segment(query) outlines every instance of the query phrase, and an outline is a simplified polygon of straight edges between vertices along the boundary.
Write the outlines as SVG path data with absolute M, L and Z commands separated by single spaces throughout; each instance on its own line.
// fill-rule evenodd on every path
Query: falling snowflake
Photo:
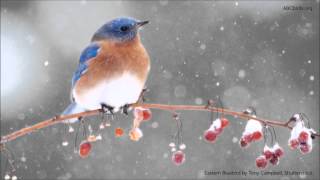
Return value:
M 44 63 L 44 66 L 48 66 L 49 64 L 48 60 L 47 62 L 46 60 Z
M 195 99 L 195 102 L 197 105 L 201 105 L 203 102 L 202 98 L 199 97 Z
M 26 162 L 26 158 L 27 157 L 23 156 L 20 158 L 21 162 Z
M 310 81 L 314 81 L 314 76 L 312 75 L 309 77 Z
M 159 127 L 159 123 L 157 122 L 153 122 L 151 125 L 152 129 L 153 127 L 154 129 Z
M 314 91 L 311 90 L 309 93 L 309 95 L 314 95 Z
M 239 69 L 238 76 L 238 77 L 242 79 L 245 78 L 246 74 L 245 70 L 241 69 L 240 71 Z
M 238 138 L 237 137 L 233 137 L 232 140 L 233 143 L 237 143 L 238 142 Z
M 220 31 L 224 31 L 224 26 L 221 26 L 220 29 Z
M 205 50 L 206 49 L 206 45 L 205 44 L 201 44 L 200 47 L 200 49 Z

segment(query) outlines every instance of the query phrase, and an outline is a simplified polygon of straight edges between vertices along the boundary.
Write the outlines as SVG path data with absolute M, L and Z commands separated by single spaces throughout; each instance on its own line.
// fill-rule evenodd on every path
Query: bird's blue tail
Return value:
M 72 102 L 62 113 L 62 115 L 66 115 L 78 113 L 83 112 L 86 110 L 83 108 L 75 102 Z M 68 119 L 62 122 L 67 123 L 74 123 L 78 121 L 78 118 L 71 118 L 73 119 Z

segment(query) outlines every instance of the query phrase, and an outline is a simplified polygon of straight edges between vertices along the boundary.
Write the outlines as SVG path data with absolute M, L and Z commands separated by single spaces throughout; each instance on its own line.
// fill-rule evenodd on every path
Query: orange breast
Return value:
M 129 42 L 119 44 L 114 42 L 100 41 L 99 43 L 101 47 L 97 57 L 93 59 L 88 62 L 88 69 L 86 73 L 81 77 L 75 85 L 75 92 L 79 95 L 86 92 L 92 88 L 98 85 L 103 81 L 106 82 L 120 76 L 125 72 L 129 72 L 137 77 L 143 85 L 145 83 L 150 67 L 150 62 L 148 54 L 140 41 L 139 35 L 135 39 Z

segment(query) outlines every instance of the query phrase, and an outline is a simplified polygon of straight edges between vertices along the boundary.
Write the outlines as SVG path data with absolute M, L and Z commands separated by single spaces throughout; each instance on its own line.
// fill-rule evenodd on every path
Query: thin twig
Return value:
M 292 129 L 288 121 L 284 122 L 274 120 L 270 120 L 256 117 L 255 116 L 251 116 L 242 112 L 233 111 L 228 109 L 208 106 L 194 105 L 177 105 L 155 104 L 140 103 L 131 104 L 131 107 L 140 107 L 152 109 L 156 109 L 168 111 L 172 112 L 179 111 L 206 111 L 217 112 L 225 115 L 229 115 L 245 120 L 253 119 L 258 121 L 265 125 L 274 126 L 284 127 L 285 128 Z M 0 148 L 0 152 L 3 148 L 5 143 L 12 141 L 18 138 L 29 134 L 36 131 L 56 124 L 68 119 L 91 116 L 96 115 L 102 112 L 102 109 L 97 109 L 95 110 L 87 111 L 79 113 L 68 115 L 55 116 L 55 117 L 25 128 L 23 128 L 7 135 L 1 137 Z M 312 135 L 320 137 L 320 134 L 315 133 Z

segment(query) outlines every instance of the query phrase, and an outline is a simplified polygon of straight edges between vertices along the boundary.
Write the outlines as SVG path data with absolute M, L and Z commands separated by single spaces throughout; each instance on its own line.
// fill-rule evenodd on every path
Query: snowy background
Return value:
M 208 99 L 220 96 L 225 106 L 237 110 L 242 110 L 250 105 L 256 107 L 258 116 L 286 121 L 293 113 L 304 112 L 310 117 L 313 128 L 319 130 L 319 1 L 219 1 L 215 2 L 205 1 L 135 1 L 98 1 L 94 2 L 78 1 L 1 1 L 1 136 L 18 129 L 36 123 L 60 113 L 69 104 L 69 95 L 72 73 L 76 68 L 80 52 L 88 43 L 94 31 L 107 21 L 117 16 L 130 16 L 152 22 L 141 31 L 142 40 L 150 54 L 152 61 L 151 71 L 147 84 L 150 91 L 146 96 L 149 102 L 173 104 L 205 104 Z M 181 116 L 183 123 L 183 138 L 186 145 L 186 161 L 180 168 L 171 163 L 169 146 L 175 125 L 168 113 L 154 110 L 152 120 L 142 125 L 144 136 L 140 142 L 131 142 L 127 136 L 119 138 L 114 137 L 114 127 L 123 127 L 127 132 L 131 125 L 131 117 L 115 121 L 109 129 L 100 132 L 104 140 L 94 143 L 92 152 L 88 158 L 82 159 L 73 152 L 74 134 L 64 134 L 65 125 L 60 124 L 18 139 L 8 144 L 15 157 L 17 170 L 14 174 L 19 178 L 28 179 L 129 179 L 160 179 L 187 178 L 213 179 L 229 178 L 257 179 L 257 176 L 205 176 L 203 171 L 259 171 L 255 166 L 255 159 L 261 152 L 263 142 L 254 143 L 246 150 L 240 148 L 238 142 L 245 125 L 242 121 L 230 117 L 231 124 L 214 144 L 205 143 L 201 137 L 204 130 L 208 128 L 209 113 L 199 112 L 183 112 Z M 288 170 L 293 171 L 312 171 L 312 176 L 263 176 L 262 179 L 319 179 L 319 140 L 315 141 L 312 153 L 303 156 L 297 151 L 291 151 L 287 145 L 289 130 L 276 128 L 279 142 L 285 150 L 285 156 L 276 167 L 269 166 L 266 171 Z M 283 10 L 284 5 L 294 5 L 313 8 L 309 10 Z M 5 173 L 4 164 L 5 158 L 1 155 L 1 178 Z M 100 120 L 89 121 L 96 130 Z M 64 140 L 69 142 L 69 146 L 61 146 Z

